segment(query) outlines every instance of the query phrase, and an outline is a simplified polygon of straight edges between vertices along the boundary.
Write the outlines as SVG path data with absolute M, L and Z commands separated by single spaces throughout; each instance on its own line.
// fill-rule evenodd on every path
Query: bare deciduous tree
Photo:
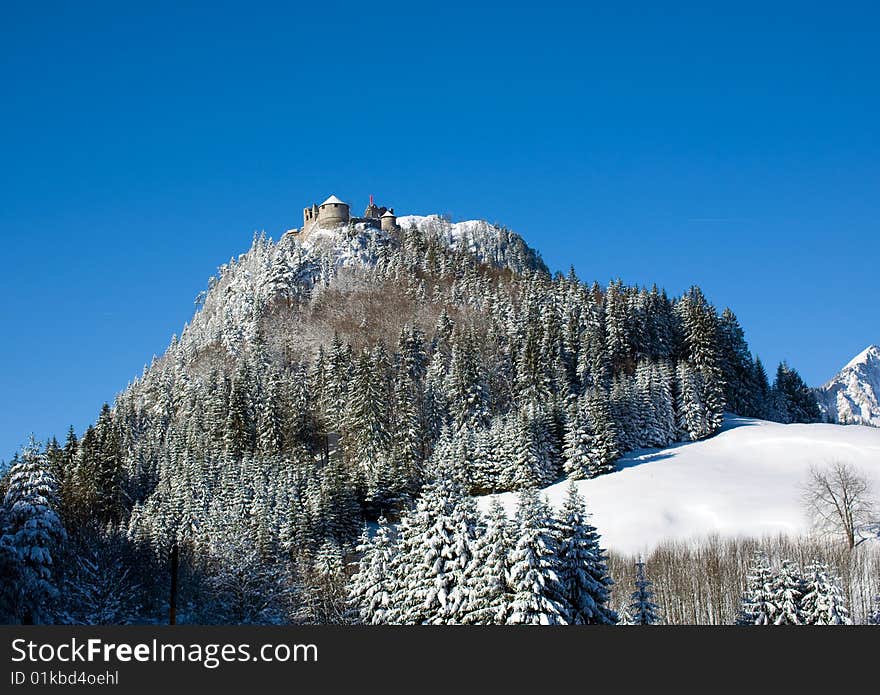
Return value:
M 843 538 L 850 550 L 867 538 L 858 538 L 860 530 L 866 528 L 873 520 L 874 509 L 869 480 L 863 473 L 848 463 L 841 461 L 835 461 L 826 467 L 811 467 L 808 480 L 803 489 L 802 497 L 805 509 L 815 528 L 821 532 Z

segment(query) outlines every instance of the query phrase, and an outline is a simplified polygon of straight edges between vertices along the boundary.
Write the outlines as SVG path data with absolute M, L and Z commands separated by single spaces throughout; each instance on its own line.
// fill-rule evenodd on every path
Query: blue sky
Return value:
M 295 4 L 76 4 L 5 3 L 0 13 L 0 233 L 3 241 L 0 458 L 8 458 L 29 433 L 63 436 L 69 423 L 81 431 L 192 315 L 194 298 L 219 264 L 247 249 L 255 229 L 275 237 L 301 221 L 301 208 L 333 192 L 360 206 L 371 192 L 400 213 L 446 212 L 457 218 L 486 217 L 519 231 L 555 270 L 574 265 L 582 279 L 662 285 L 674 294 L 697 282 L 719 308 L 729 304 L 739 316 L 752 347 L 770 366 L 785 358 L 817 385 L 870 343 L 879 341 L 877 264 L 880 257 L 880 92 L 877 88 L 879 11 L 868 3 L 729 4 L 605 3 L 435 3 L 336 3 L 304 9 Z

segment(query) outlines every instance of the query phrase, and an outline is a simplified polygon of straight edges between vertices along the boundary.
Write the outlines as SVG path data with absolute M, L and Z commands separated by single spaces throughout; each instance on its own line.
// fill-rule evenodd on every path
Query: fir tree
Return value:
M 511 557 L 510 583 L 512 596 L 507 624 L 548 625 L 565 624 L 569 609 L 561 600 L 562 593 L 559 583 L 556 543 L 551 530 L 552 521 L 546 503 L 541 500 L 534 489 L 526 488 L 520 493 L 516 521 L 517 539 Z
M 32 439 L 30 443 L 23 451 L 21 458 L 9 471 L 9 482 L 3 503 L 5 520 L 0 545 L 12 554 L 11 562 L 14 573 L 11 584 L 14 613 L 23 624 L 32 624 L 48 618 L 49 602 L 59 594 L 53 573 L 53 556 L 59 543 L 66 539 L 66 533 L 57 512 L 56 481 L 48 469 L 47 461 Z
M 733 312 L 727 307 L 719 318 L 718 329 L 719 354 L 722 373 L 724 381 L 726 407 L 731 412 L 741 415 L 755 417 L 758 413 L 756 388 L 754 382 L 754 364 L 746 342 L 743 330 Z
M 828 567 L 825 563 L 815 562 L 809 568 L 804 582 L 801 606 L 804 624 L 811 625 L 848 625 L 852 623 L 839 582 L 836 577 L 831 576 Z
M 753 557 L 749 570 L 747 587 L 742 599 L 740 613 L 737 619 L 737 625 L 771 625 L 778 611 L 774 586 L 774 576 L 766 556 L 762 554 L 758 554 Z
M 510 523 L 506 513 L 498 498 L 494 497 L 489 507 L 485 527 L 478 536 L 475 543 L 473 568 L 469 576 L 470 582 L 470 600 L 469 609 L 463 621 L 470 624 L 505 624 L 511 611 L 510 568 L 509 558 L 511 550 Z
M 804 619 L 802 607 L 802 600 L 804 593 L 804 582 L 795 565 L 791 561 L 785 560 L 782 564 L 781 569 L 776 575 L 772 584 L 772 601 L 776 609 L 773 619 L 773 625 L 800 625 L 804 623 Z
M 356 551 L 362 553 L 357 572 L 352 578 L 349 593 L 349 599 L 361 622 L 368 624 L 382 624 L 386 622 L 395 589 L 391 569 L 394 548 L 391 538 L 391 531 L 385 518 L 380 517 L 375 535 L 371 538 L 366 526 Z
M 631 595 L 631 601 L 627 612 L 628 616 L 628 624 L 637 625 L 655 625 L 662 622 L 657 606 L 653 601 L 652 582 L 645 577 L 644 562 L 640 561 L 636 563 L 635 591 Z
M 616 614 L 609 606 L 610 588 L 613 583 L 609 575 L 604 553 L 599 544 L 599 536 L 595 528 L 588 521 L 585 504 L 572 481 L 568 488 L 557 527 L 558 541 L 558 577 L 563 599 L 569 610 L 567 621 L 572 624 L 613 624 L 618 621 Z
M 773 388 L 773 394 L 777 417 L 781 422 L 790 423 L 811 423 L 820 421 L 821 416 L 816 398 L 813 392 L 803 381 L 797 371 L 782 362 L 778 368 Z

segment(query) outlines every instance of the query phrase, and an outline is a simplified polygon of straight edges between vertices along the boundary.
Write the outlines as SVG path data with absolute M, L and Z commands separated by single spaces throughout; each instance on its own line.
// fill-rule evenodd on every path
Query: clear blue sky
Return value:
M 719 308 L 729 304 L 741 319 L 752 347 L 771 366 L 786 358 L 813 384 L 822 382 L 869 343 L 880 341 L 877 270 L 880 257 L 880 110 L 878 12 L 873 3 L 693 3 L 432 3 L 346 3 L 212 4 L 57 3 L 4 3 L 0 13 L 0 232 L 3 241 L 0 456 L 7 459 L 29 433 L 63 436 L 69 423 L 81 431 L 191 316 L 194 298 L 218 265 L 248 248 L 254 229 L 276 237 L 301 221 L 301 208 L 333 192 L 361 206 L 370 192 L 400 213 L 441 212 L 502 222 L 523 234 L 554 270 L 574 264 L 582 279 L 663 285 L 674 294 L 697 282 Z

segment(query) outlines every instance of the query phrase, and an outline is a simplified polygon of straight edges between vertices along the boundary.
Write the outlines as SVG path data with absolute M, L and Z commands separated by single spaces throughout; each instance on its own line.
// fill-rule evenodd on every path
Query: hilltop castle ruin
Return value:
M 303 237 L 309 234 L 314 228 L 331 229 L 356 223 L 364 223 L 385 231 L 394 231 L 398 229 L 397 221 L 393 208 L 380 207 L 375 205 L 372 194 L 362 217 L 351 217 L 350 206 L 333 194 L 319 205 L 315 204 L 303 209 L 303 225 L 299 233 Z

